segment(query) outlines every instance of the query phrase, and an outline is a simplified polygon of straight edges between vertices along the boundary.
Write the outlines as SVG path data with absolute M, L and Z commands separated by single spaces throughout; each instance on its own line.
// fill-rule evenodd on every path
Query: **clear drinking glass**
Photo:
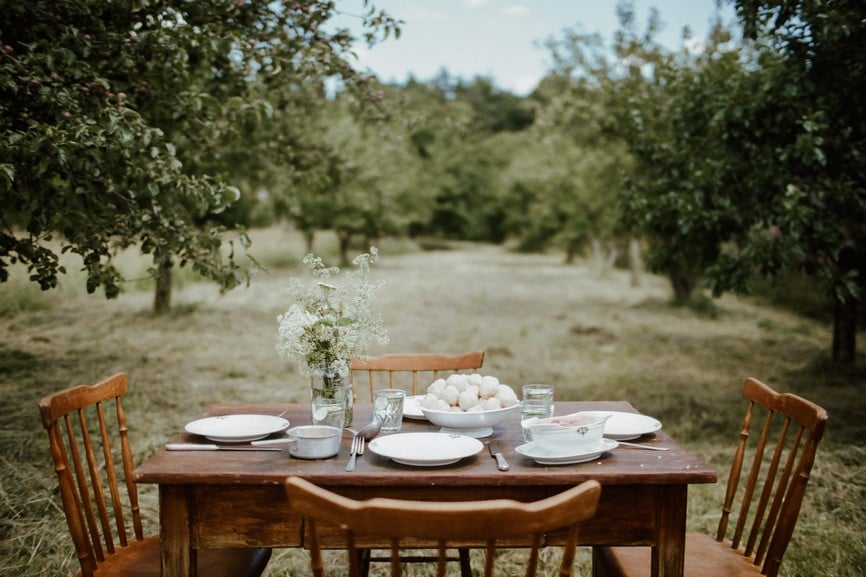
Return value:
M 554 389 L 553 385 L 545 384 L 525 384 L 522 389 L 521 412 L 521 423 L 526 420 L 532 418 L 548 418 L 553 416 L 554 412 Z M 531 438 L 527 429 L 522 428 L 525 442 L 531 442 Z
M 312 422 L 316 425 L 326 425 L 343 428 L 345 420 L 345 407 L 344 403 L 341 399 L 337 399 L 314 396 L 312 403 Z
M 537 405 L 547 405 L 552 408 L 554 400 L 554 389 L 553 385 L 547 384 L 525 384 L 522 388 L 522 399 Z
M 381 389 L 374 391 L 373 398 L 374 410 L 376 414 L 382 422 L 381 432 L 397 432 L 401 430 L 403 411 L 403 406 L 405 395 L 405 391 L 398 389 Z

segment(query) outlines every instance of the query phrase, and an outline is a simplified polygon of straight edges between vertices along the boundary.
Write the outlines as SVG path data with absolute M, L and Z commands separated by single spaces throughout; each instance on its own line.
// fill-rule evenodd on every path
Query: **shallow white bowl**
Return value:
M 489 436 L 493 433 L 493 427 L 515 411 L 519 411 L 519 403 L 510 407 L 495 410 L 472 412 L 454 412 L 429 409 L 422 406 L 421 410 L 426 418 L 432 423 L 441 427 L 441 432 L 453 432 L 477 438 Z
M 547 450 L 562 454 L 569 454 L 579 449 L 598 442 L 603 436 L 605 422 L 610 415 L 587 415 L 575 413 L 568 415 L 543 419 L 533 418 L 525 420 L 521 424 L 533 444 Z

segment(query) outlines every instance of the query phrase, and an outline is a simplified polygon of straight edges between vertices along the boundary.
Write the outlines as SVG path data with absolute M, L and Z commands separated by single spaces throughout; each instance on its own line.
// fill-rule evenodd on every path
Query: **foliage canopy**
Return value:
M 102 286 L 109 298 L 117 294 L 122 279 L 110 260 L 117 249 L 135 245 L 154 257 L 156 268 L 188 264 L 228 289 L 244 280 L 246 268 L 236 261 L 233 239 L 249 244 L 245 234 L 226 236 L 232 221 L 219 216 L 241 196 L 237 181 L 252 186 L 269 180 L 274 163 L 298 157 L 292 119 L 324 96 L 324 80 L 339 77 L 346 89 L 365 99 L 368 79 L 351 68 L 352 35 L 344 28 L 329 33 L 325 24 L 336 10 L 333 1 L 264 2 L 237 0 L 138 0 L 93 2 L 84 0 L 35 0 L 31 2 L 2 2 L 0 9 L 0 151 L 0 201 L 4 206 L 0 230 L 0 281 L 7 280 L 11 263 L 23 263 L 43 289 L 53 288 L 63 270 L 50 240 L 57 239 L 63 252 L 79 253 L 86 269 L 88 292 Z M 399 30 L 395 22 L 371 6 L 361 17 L 368 42 Z

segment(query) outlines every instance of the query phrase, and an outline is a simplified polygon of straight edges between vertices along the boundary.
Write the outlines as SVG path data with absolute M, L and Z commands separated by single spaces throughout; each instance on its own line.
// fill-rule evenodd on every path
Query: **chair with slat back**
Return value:
M 358 386 L 365 382 L 369 392 L 368 402 L 372 400 L 374 390 L 381 388 L 401 388 L 409 395 L 426 394 L 426 387 L 440 376 L 445 377 L 454 373 L 480 369 L 484 363 L 485 351 L 478 350 L 455 355 L 434 353 L 394 353 L 377 356 L 351 359 L 350 366 L 354 400 L 359 398 Z M 448 558 L 460 562 L 462 577 L 470 577 L 469 550 L 461 547 L 458 552 L 458 558 Z M 362 575 L 366 575 L 370 562 L 381 562 L 389 559 L 370 555 L 370 551 L 363 551 Z M 413 555 L 403 557 L 403 562 L 429 562 L 431 558 L 425 555 Z
M 85 577 L 160 577 L 159 537 L 144 534 L 136 486 L 132 480 L 134 464 L 121 397 L 127 392 L 127 376 L 121 373 L 92 386 L 82 385 L 46 396 L 39 403 L 42 422 L 48 434 L 50 450 L 58 480 L 62 504 L 80 566 L 77 576 Z M 264 570 L 271 555 L 270 549 L 221 549 L 200 551 L 197 557 L 198 574 L 210 577 L 259 577 Z
M 742 392 L 748 403 L 732 462 L 720 520 L 715 537 L 696 533 L 687 533 L 684 577 L 738 577 L 763 575 L 777 577 L 784 553 L 792 536 L 816 454 L 828 417 L 826 411 L 812 402 L 792 394 L 780 394 L 754 378 L 747 378 Z M 599 577 L 634 577 L 650 575 L 650 549 L 645 547 L 595 547 L 594 552 L 594 576 Z
M 497 548 L 523 541 L 530 544 L 525 575 L 531 577 L 536 574 L 540 549 L 545 546 L 548 533 L 566 534 L 558 575 L 564 577 L 572 576 L 579 525 L 595 514 L 601 488 L 597 481 L 587 481 L 551 497 L 528 503 L 505 499 L 453 502 L 414 501 L 382 498 L 359 501 L 339 495 L 297 477 L 291 477 L 284 483 L 290 507 L 304 517 L 305 535 L 309 542 L 311 565 L 314 577 L 323 577 L 325 569 L 319 538 L 320 530 L 331 536 L 334 529 L 341 531 L 346 546 L 350 577 L 362 576 L 355 544 L 365 539 L 374 539 L 391 543 L 391 577 L 402 575 L 401 540 L 416 539 L 439 544 L 436 576 L 445 576 L 445 549 L 451 543 L 463 541 L 483 544 L 486 553 L 483 571 L 484 577 L 492 577 Z
M 373 391 L 378 388 L 401 388 L 411 395 L 426 393 L 426 387 L 438 377 L 454 373 L 480 369 L 483 365 L 485 353 L 482 349 L 461 354 L 453 355 L 433 353 L 410 353 L 388 354 L 373 357 L 353 358 L 350 363 L 353 392 L 356 401 L 359 395 L 358 391 L 359 381 L 365 381 L 369 391 L 368 400 L 372 400 Z

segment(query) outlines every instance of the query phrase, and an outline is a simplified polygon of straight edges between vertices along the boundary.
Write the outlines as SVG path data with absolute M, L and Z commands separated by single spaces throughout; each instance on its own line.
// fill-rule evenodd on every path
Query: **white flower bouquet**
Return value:
M 347 374 L 349 359 L 365 354 L 373 342 L 387 344 L 389 338 L 380 313 L 375 308 L 376 293 L 382 282 L 374 283 L 369 280 L 370 267 L 378 260 L 378 250 L 372 246 L 369 252 L 358 256 L 352 261 L 357 270 L 346 272 L 341 283 L 339 267 L 326 267 L 321 258 L 308 254 L 303 260 L 316 282 L 311 286 L 294 277 L 290 281 L 290 293 L 295 301 L 285 313 L 277 317 L 279 326 L 276 349 L 279 354 L 292 360 L 303 374 Z

